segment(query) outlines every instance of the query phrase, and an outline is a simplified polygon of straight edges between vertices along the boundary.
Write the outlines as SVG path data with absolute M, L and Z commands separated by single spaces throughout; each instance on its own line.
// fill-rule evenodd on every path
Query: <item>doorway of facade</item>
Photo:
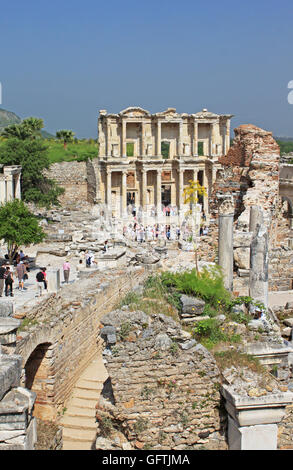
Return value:
M 127 205 L 135 205 L 135 192 L 127 192 Z
M 165 207 L 170 205 L 171 203 L 171 186 L 169 185 L 163 185 L 162 188 L 161 193 L 161 197 L 162 205 L 165 206 Z

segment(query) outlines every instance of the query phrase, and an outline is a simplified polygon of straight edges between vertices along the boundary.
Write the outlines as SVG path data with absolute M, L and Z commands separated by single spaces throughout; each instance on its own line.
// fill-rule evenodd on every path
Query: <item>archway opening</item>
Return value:
M 52 377 L 54 376 L 52 356 L 51 343 L 42 343 L 36 347 L 29 357 L 25 365 L 25 387 L 36 393 L 36 398 L 34 410 L 34 416 L 45 421 L 55 420 L 56 416 L 56 411 L 54 407 L 54 397 Z

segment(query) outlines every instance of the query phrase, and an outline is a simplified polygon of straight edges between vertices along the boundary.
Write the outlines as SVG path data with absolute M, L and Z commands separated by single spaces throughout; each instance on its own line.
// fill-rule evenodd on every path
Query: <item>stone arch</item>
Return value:
M 34 409 L 34 416 L 45 421 L 55 419 L 56 415 L 56 411 L 54 405 L 54 395 L 50 381 L 54 374 L 52 358 L 52 344 L 47 342 L 38 345 L 32 352 L 24 365 L 24 377 L 23 379 L 25 388 L 29 389 L 36 393 L 36 399 Z

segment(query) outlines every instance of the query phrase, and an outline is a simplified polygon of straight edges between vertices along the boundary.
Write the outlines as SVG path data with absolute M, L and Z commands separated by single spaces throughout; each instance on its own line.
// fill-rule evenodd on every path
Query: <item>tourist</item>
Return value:
M 80 277 L 80 271 L 82 270 L 83 260 L 81 259 L 80 258 L 79 263 L 76 267 L 77 278 L 78 277 Z
M 203 235 L 207 235 L 208 233 L 208 227 L 205 226 L 203 229 Z
M 166 236 L 169 241 L 170 239 L 170 226 L 168 226 L 166 230 Z
M 19 284 L 18 288 L 19 288 L 20 291 L 23 291 L 24 289 L 24 276 L 26 272 L 26 268 L 23 262 L 21 261 L 20 260 L 16 267 L 17 276 Z
M 44 279 L 44 277 L 43 268 L 39 268 L 39 272 L 36 274 L 36 278 L 38 294 L 35 295 L 41 297 L 42 295 L 42 291 L 45 277 Z
M 63 265 L 64 282 L 68 284 L 69 282 L 70 269 L 70 265 L 67 259 Z
M 105 253 L 108 251 L 108 241 L 107 239 L 104 243 L 103 250 Z
M 0 267 L 0 296 L 1 298 L 3 294 L 4 284 L 4 276 L 6 269 L 4 264 L 3 263 Z
M 47 290 L 48 290 L 48 284 L 47 280 L 46 267 L 44 267 L 43 266 L 42 271 L 44 278 L 43 282 L 44 284 L 44 289 Z
M 5 296 L 11 295 L 9 296 L 13 297 L 13 281 L 14 283 L 13 275 L 11 271 L 9 266 L 7 266 L 4 274 L 5 286 Z
M 23 261 L 25 258 L 25 254 L 24 256 L 23 250 L 20 250 L 20 255 L 19 253 L 20 259 L 20 261 Z

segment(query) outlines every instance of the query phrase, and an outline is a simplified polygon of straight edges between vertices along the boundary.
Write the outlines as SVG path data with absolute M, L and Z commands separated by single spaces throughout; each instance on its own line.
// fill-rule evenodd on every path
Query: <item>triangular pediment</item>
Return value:
M 134 117 L 146 116 L 150 116 L 150 113 L 142 108 L 138 107 L 129 107 L 123 110 L 119 113 L 121 116 Z

